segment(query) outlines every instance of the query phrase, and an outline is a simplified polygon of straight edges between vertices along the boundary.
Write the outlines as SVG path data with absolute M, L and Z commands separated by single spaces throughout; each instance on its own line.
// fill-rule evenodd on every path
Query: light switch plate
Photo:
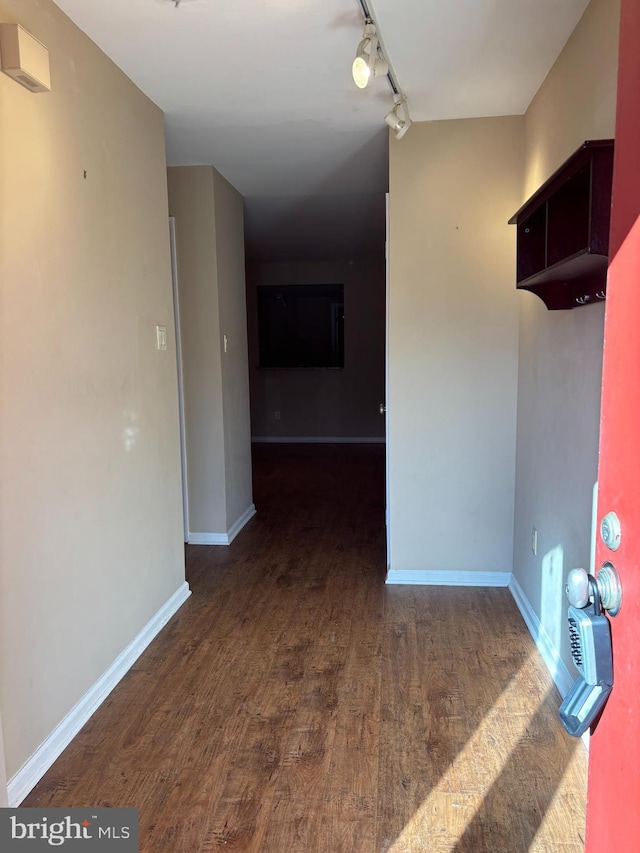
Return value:
M 162 325 L 156 325 L 157 341 L 157 350 L 167 350 L 167 333 L 166 326 Z

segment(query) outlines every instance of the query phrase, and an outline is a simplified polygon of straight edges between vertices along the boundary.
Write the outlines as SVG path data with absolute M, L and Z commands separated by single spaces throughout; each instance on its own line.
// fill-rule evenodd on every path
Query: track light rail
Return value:
M 398 85 L 386 49 L 382 46 L 381 51 L 388 65 L 388 70 L 386 76 L 390 87 L 394 95 L 399 95 L 403 94 Z M 378 35 L 379 42 L 381 42 L 380 34 L 371 9 L 367 1 L 368 0 L 357 0 L 360 6 L 366 23 L 371 23 L 375 25 Z

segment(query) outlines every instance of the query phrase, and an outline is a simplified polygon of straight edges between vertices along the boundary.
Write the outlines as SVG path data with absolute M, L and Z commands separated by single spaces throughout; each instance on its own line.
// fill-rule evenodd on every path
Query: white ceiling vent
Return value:
M 44 92 L 51 90 L 49 59 L 49 50 L 21 26 L 14 23 L 2 23 L 0 27 L 0 59 L 2 71 L 32 92 Z

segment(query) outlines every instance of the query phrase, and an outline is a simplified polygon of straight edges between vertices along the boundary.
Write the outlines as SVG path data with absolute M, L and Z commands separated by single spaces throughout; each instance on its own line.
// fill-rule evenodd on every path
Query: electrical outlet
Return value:
M 538 531 L 534 526 L 532 529 L 531 546 L 533 555 L 537 557 L 538 543 Z
M 279 410 L 275 410 L 277 411 L 274 411 L 274 419 L 276 420 L 280 420 L 281 416 L 281 414 Z

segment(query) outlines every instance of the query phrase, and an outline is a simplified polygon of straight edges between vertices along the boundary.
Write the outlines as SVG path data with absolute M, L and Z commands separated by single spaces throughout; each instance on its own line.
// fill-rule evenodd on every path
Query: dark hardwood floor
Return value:
M 384 449 L 378 446 L 258 445 L 254 452 L 254 496 L 258 512 L 230 547 L 188 546 L 188 579 L 194 593 L 28 797 L 23 806 L 134 806 L 140 808 L 141 850 L 193 853 L 218 850 L 322 853 L 526 853 L 577 853 L 582 852 L 587 760 L 583 745 L 564 734 L 557 717 L 558 696 L 508 590 L 385 586 Z

